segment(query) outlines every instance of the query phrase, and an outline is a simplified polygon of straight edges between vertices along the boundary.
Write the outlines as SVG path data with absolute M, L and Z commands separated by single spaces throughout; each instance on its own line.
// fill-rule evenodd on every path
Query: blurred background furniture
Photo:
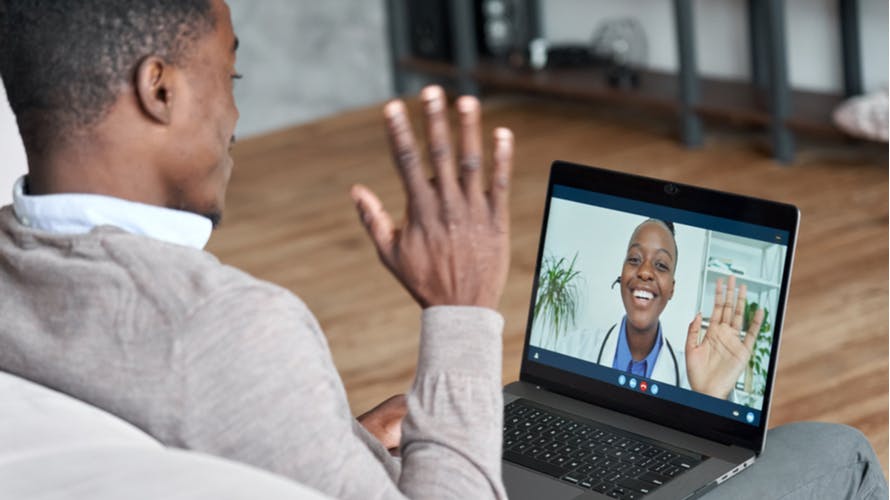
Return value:
M 785 0 L 747 0 L 746 9 L 751 77 L 747 81 L 700 76 L 698 68 L 694 3 L 690 0 L 673 0 L 674 38 L 677 54 L 677 70 L 671 73 L 639 66 L 639 86 L 615 86 L 606 78 L 602 67 L 553 68 L 533 69 L 510 64 L 504 54 L 494 54 L 486 45 L 488 10 L 495 4 L 497 12 L 503 12 L 513 49 L 522 50 L 532 39 L 542 36 L 540 1 L 500 0 L 387 0 L 394 83 L 398 94 L 406 91 L 411 74 L 427 76 L 452 83 L 456 92 L 469 93 L 509 91 L 550 95 L 602 102 L 634 104 L 675 114 L 678 119 L 678 135 L 684 144 L 694 148 L 702 143 L 702 117 L 726 122 L 759 126 L 768 129 L 773 156 L 782 163 L 790 163 L 794 156 L 794 133 L 814 134 L 821 137 L 842 137 L 830 118 L 844 98 L 863 93 L 859 21 L 859 0 L 838 0 L 835 4 L 842 50 L 841 67 L 844 85 L 842 94 L 791 89 L 789 84 Z

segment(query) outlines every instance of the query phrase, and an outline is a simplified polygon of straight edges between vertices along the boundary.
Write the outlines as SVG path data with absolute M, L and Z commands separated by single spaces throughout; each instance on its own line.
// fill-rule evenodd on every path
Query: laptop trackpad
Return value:
M 508 496 L 511 500 L 538 500 L 542 499 L 553 500 L 581 500 L 587 498 L 602 498 L 591 492 L 587 493 L 575 487 L 545 475 L 530 471 L 507 462 L 502 462 L 503 476 Z

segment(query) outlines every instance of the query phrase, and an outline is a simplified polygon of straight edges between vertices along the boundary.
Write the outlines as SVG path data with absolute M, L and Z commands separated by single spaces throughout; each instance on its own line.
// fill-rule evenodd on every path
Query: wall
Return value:
M 555 40 L 585 42 L 590 40 L 595 29 L 602 20 L 617 17 L 633 17 L 639 21 L 646 33 L 649 47 L 649 64 L 652 68 L 670 71 L 676 70 L 677 60 L 672 2 L 664 0 L 638 0 L 630 1 L 602 0 L 542 0 L 543 27 L 545 36 Z M 786 17 L 789 76 L 792 85 L 798 88 L 827 92 L 840 92 L 842 84 L 841 55 L 837 0 L 786 0 Z M 694 5 L 698 63 L 702 74 L 735 79 L 749 76 L 749 59 L 746 2 L 735 0 L 694 0 Z M 888 64 L 888 0 L 860 0 L 860 16 L 863 75 L 866 91 L 887 86 Z
M 242 115 L 237 130 L 238 136 L 247 136 L 307 121 L 346 109 L 379 102 L 391 96 L 392 90 L 383 1 L 321 0 L 265 0 L 261 3 L 245 0 L 229 0 L 235 29 L 240 41 L 237 68 L 245 77 L 236 83 L 236 98 Z
M 8 104 L 4 87 L 0 81 L 0 206 L 10 204 L 12 200 L 12 186 L 15 180 L 26 172 L 27 166 L 25 154 L 17 128 L 14 116 Z

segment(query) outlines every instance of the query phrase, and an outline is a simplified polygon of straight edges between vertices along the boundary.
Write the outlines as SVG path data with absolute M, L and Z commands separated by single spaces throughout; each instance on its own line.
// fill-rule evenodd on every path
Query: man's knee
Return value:
M 886 498 L 887 484 L 873 449 L 863 434 L 856 429 L 845 425 L 813 422 L 800 422 L 781 426 L 768 431 L 766 449 L 752 467 L 744 471 L 707 495 L 708 499 L 782 498 L 789 499 L 833 498 Z
M 776 453 L 766 452 L 763 457 L 772 467 L 783 468 L 792 473 L 802 482 L 795 487 L 798 493 L 803 493 L 803 498 L 818 491 L 831 495 L 835 498 L 887 498 L 887 482 L 873 448 L 862 432 L 855 428 L 845 425 L 814 422 L 802 422 L 781 426 L 768 432 L 767 447 Z M 774 447 L 785 448 L 780 451 Z
M 796 456 L 801 457 L 808 457 L 819 456 L 826 460 L 835 460 L 846 463 L 853 461 L 876 461 L 875 453 L 866 437 L 857 429 L 847 425 L 817 422 L 799 422 L 781 426 L 769 431 L 767 441 L 767 449 L 771 449 L 781 446 Z

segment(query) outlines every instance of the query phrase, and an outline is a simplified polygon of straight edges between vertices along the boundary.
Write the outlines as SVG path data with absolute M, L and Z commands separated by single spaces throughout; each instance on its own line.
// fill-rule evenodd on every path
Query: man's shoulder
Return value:
M 290 307 L 305 308 L 305 304 L 294 294 L 281 286 L 259 279 L 244 271 L 223 263 L 209 252 L 129 234 L 119 234 L 106 239 L 109 247 L 117 246 L 121 253 L 110 247 L 108 252 L 134 275 L 134 279 L 152 284 L 157 293 L 168 294 L 185 304 L 192 304 L 189 310 L 218 303 L 225 303 L 231 307 L 252 309 L 257 311 L 286 304 Z
M 59 235 L 28 228 L 17 223 L 9 208 L 0 209 L 0 260 L 5 259 L 23 264 L 7 267 L 10 282 L 23 282 L 21 294 L 45 293 L 29 283 L 39 280 L 54 282 L 58 277 L 65 276 L 52 290 L 53 303 L 63 306 L 79 303 L 81 312 L 86 308 L 118 311 L 118 329 L 121 321 L 132 326 L 133 331 L 166 331 L 176 338 L 202 322 L 214 325 L 224 319 L 236 317 L 258 324 L 287 315 L 300 321 L 313 323 L 314 319 L 303 302 L 287 289 L 259 279 L 241 270 L 222 263 L 209 252 L 126 232 L 113 226 L 99 226 L 87 234 Z M 0 266 L 0 277 L 5 277 L 4 269 Z
M 126 264 L 132 273 L 143 273 L 136 281 L 150 282 L 148 294 L 154 302 L 164 301 L 169 321 L 167 327 L 170 337 L 194 354 L 217 349 L 224 344 L 241 345 L 247 343 L 257 348 L 261 345 L 273 346 L 282 344 L 282 339 L 300 332 L 310 332 L 313 344 L 318 343 L 321 330 L 314 316 L 303 301 L 288 289 L 253 276 L 246 272 L 221 262 L 209 252 L 153 240 L 143 243 L 146 249 L 131 257 Z M 135 235 L 127 235 L 126 239 L 135 240 L 125 245 L 137 244 Z
M 171 326 L 181 323 L 199 307 L 219 302 L 219 298 L 237 294 L 243 298 L 237 305 L 248 306 L 260 313 L 266 306 L 283 302 L 300 309 L 306 307 L 293 293 L 279 286 L 259 279 L 237 268 L 221 263 L 214 255 L 201 249 L 175 244 L 128 232 L 113 226 L 98 226 L 88 234 L 59 235 L 33 230 L 16 223 L 8 206 L 0 211 L 0 225 L 4 230 L 0 237 L 0 252 L 11 258 L 28 258 L 39 262 L 41 268 L 50 272 L 55 269 L 63 270 L 84 286 L 66 291 L 70 294 L 90 288 L 90 294 L 104 297 L 106 302 L 120 307 L 138 304 L 141 315 Z

